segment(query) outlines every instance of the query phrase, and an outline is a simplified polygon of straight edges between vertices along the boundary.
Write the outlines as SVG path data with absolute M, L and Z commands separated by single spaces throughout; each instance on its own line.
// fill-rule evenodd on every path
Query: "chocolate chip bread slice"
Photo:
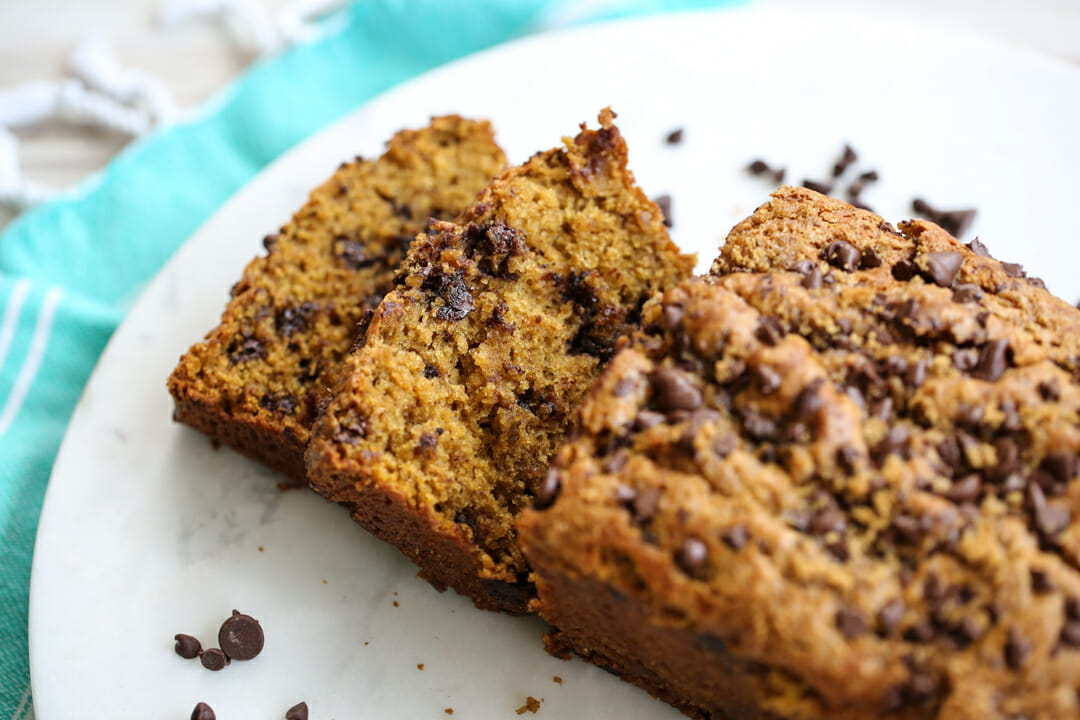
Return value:
M 696 717 L 822 720 L 1045 720 L 1080 717 L 1080 537 L 1077 453 L 1080 449 L 1080 312 L 1021 276 L 1019 269 L 972 251 L 927 222 L 903 223 L 898 231 L 880 218 L 809 191 L 784 188 L 729 236 L 712 279 L 686 282 L 644 308 L 644 332 L 616 356 L 581 406 L 576 433 L 560 452 L 533 508 L 522 512 L 517 528 L 538 585 L 539 613 L 558 629 L 547 640 L 554 653 L 578 652 Z
M 357 325 L 365 311 L 376 307 L 386 292 L 412 238 L 424 227 L 429 217 L 450 218 L 460 212 L 505 165 L 505 157 L 495 141 L 490 123 L 449 116 L 434 118 L 426 129 L 400 131 L 388 143 L 387 151 L 375 161 L 356 160 L 342 165 L 277 234 L 265 238 L 267 253 L 248 264 L 217 327 L 185 354 L 167 383 L 175 401 L 175 419 L 300 481 L 305 477 L 303 454 L 320 403 L 337 380 L 340 363 L 357 336 Z
M 483 608 L 523 612 L 532 590 L 512 522 L 537 491 L 578 401 L 613 351 L 616 340 L 637 322 L 642 305 L 651 294 L 690 275 L 692 258 L 679 254 L 666 232 L 660 210 L 642 194 L 626 166 L 627 149 L 609 111 L 603 111 L 599 130 L 585 130 L 562 148 L 540 153 L 497 178 L 454 223 L 438 222 L 414 242 L 402 270 L 400 285 L 387 295 L 369 323 L 364 345 L 348 358 L 344 375 L 312 438 L 308 454 L 311 485 L 329 499 L 349 505 L 356 521 L 412 558 L 433 585 L 454 588 Z

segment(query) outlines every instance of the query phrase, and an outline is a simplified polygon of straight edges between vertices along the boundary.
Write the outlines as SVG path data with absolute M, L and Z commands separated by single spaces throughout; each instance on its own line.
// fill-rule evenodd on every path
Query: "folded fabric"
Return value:
M 436 0 L 365 0 L 351 5 L 338 29 L 316 41 L 293 48 L 256 66 L 193 117 L 135 143 L 76 191 L 22 215 L 0 235 L 0 703 L 0 718 L 33 718 L 28 666 L 27 633 L 28 588 L 33 542 L 47 480 L 66 425 L 99 354 L 145 284 L 177 248 L 216 208 L 270 161 L 297 142 L 382 91 L 439 64 L 498 43 L 551 27 L 645 13 L 739 4 L 741 0 L 642 0 L 617 3 L 562 0 L 473 0 L 466 9 Z

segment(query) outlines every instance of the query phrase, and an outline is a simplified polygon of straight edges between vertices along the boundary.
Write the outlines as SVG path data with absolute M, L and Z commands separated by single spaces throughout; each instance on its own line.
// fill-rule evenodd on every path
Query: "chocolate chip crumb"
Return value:
M 198 656 L 202 648 L 200 641 L 196 638 L 190 635 L 182 634 L 175 634 L 175 644 L 174 649 L 177 655 L 185 659 L 193 659 Z
M 194 708 L 190 716 L 190 720 L 216 720 L 216 715 L 212 708 L 205 702 L 198 702 Z
M 232 616 L 223 623 L 219 631 L 218 638 L 221 648 L 230 659 L 245 661 L 252 659 L 260 653 L 264 645 L 264 633 L 258 621 L 250 616 L 233 609 Z
M 682 143 L 684 136 L 684 128 L 676 128 L 669 133 L 666 137 L 665 140 L 667 144 L 676 145 Z
M 934 208 L 925 199 L 917 198 L 912 201 L 912 209 L 916 213 L 935 223 L 954 237 L 959 237 L 968 227 L 974 219 L 976 213 L 976 209 L 968 209 L 945 211 Z
M 817 181 L 810 179 L 804 179 L 802 184 L 806 188 L 812 191 L 827 195 L 831 193 L 833 189 L 833 184 L 829 182 Z
M 308 720 L 309 712 L 306 702 L 300 702 L 292 707 L 286 712 L 285 717 L 286 720 Z
M 785 168 L 772 168 L 764 161 L 760 159 L 756 159 L 749 164 L 746 168 L 747 172 L 755 177 L 768 176 L 775 182 L 779 184 L 783 182 L 786 172 Z
M 200 658 L 201 664 L 207 669 L 213 671 L 219 671 L 229 664 L 230 660 L 222 650 L 215 648 L 205 650 L 201 653 Z

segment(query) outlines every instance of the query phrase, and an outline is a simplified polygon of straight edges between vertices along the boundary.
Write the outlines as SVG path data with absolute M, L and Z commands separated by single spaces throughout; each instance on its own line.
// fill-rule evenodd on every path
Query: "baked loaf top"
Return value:
M 359 521 L 396 544 L 421 565 L 424 576 L 470 595 L 483 607 L 500 606 L 469 585 L 467 577 L 523 584 L 528 569 L 516 539 L 513 519 L 535 494 L 577 403 L 651 294 L 690 275 L 694 259 L 680 254 L 668 236 L 660 211 L 637 187 L 627 165 L 627 147 L 607 109 L 597 130 L 584 129 L 562 147 L 541 153 L 498 177 L 454 223 L 438 222 L 414 241 L 395 290 L 387 295 L 369 323 L 363 345 L 347 359 L 344 375 L 311 440 L 308 457 L 312 486 L 332 500 L 363 506 L 366 498 L 381 493 L 388 500 L 354 513 Z M 405 533 L 408 514 L 433 533 L 424 537 Z
M 217 327 L 183 357 L 168 383 L 177 403 L 193 403 L 196 414 L 219 415 L 217 424 L 190 418 L 203 431 L 230 433 L 232 421 L 247 423 L 262 432 L 262 442 L 295 444 L 298 470 L 302 477 L 302 452 L 325 391 L 336 383 L 341 361 L 354 341 L 363 311 L 377 307 L 414 235 L 423 229 L 429 217 L 450 218 L 460 212 L 505 164 L 505 157 L 495 142 L 490 123 L 449 116 L 434 118 L 426 129 L 399 131 L 388 143 L 386 152 L 374 162 L 358 158 L 342 165 L 328 181 L 312 192 L 308 201 L 278 233 L 265 238 L 266 254 L 249 262 Z M 259 448 L 245 448 L 258 456 Z
M 689 704 L 724 717 L 827 718 L 1066 718 L 1080 715 L 1080 527 L 1078 513 L 1080 312 L 1049 294 L 1017 266 L 991 259 L 978 241 L 964 247 L 933 224 L 909 221 L 896 230 L 877 216 L 804 189 L 781 188 L 770 201 L 732 231 L 709 279 L 684 282 L 644 308 L 644 332 L 616 356 L 580 410 L 580 426 L 555 461 L 547 492 L 519 522 L 527 549 L 557 563 L 562 574 L 606 582 L 624 601 L 646 607 L 651 624 L 695 632 L 702 646 L 735 661 L 746 675 L 743 691 L 725 705 L 688 697 Z M 634 658 L 655 671 L 665 658 Z M 541 614 L 550 606 L 540 574 Z M 708 687 L 708 668 L 696 685 Z

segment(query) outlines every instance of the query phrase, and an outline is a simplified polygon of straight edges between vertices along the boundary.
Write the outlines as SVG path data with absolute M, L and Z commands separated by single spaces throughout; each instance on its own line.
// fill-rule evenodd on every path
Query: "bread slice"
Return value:
M 400 131 L 389 142 L 386 152 L 374 162 L 359 159 L 343 164 L 328 181 L 312 192 L 308 201 L 278 233 L 263 240 L 268 253 L 251 261 L 233 290 L 219 325 L 183 356 L 167 383 L 175 402 L 175 419 L 299 481 L 305 478 L 303 455 L 319 405 L 336 382 L 342 360 L 354 342 L 363 312 L 378 307 L 412 239 L 426 224 L 429 217 L 450 218 L 460 212 L 505 166 L 504 154 L 495 142 L 490 123 L 449 116 L 434 118 L 426 129 Z
M 686 281 L 645 306 L 642 333 L 616 356 L 581 406 L 579 428 L 557 456 L 547 492 L 519 518 L 520 539 L 535 573 L 541 615 L 557 629 L 547 640 L 555 653 L 576 652 L 699 718 L 792 720 L 992 720 L 1080 718 L 1080 429 L 1080 311 L 1048 293 L 1015 264 L 997 262 L 977 242 L 966 248 L 935 225 L 914 220 L 894 227 L 877 216 L 805 189 L 785 188 L 730 234 L 710 279 Z
M 641 307 L 653 293 L 689 275 L 694 259 L 679 253 L 666 232 L 660 210 L 639 189 L 626 165 L 628 151 L 609 110 L 603 111 L 599 130 L 588 130 L 502 174 L 452 223 L 438 222 L 414 242 L 402 270 L 401 284 L 385 297 L 370 322 L 364 343 L 346 361 L 342 380 L 314 432 L 307 456 L 311 485 L 330 500 L 348 505 L 356 521 L 419 563 L 422 576 L 440 588 L 453 587 L 483 608 L 523 612 L 532 593 L 527 566 L 517 541 L 514 519 L 541 487 L 550 460 L 565 433 L 577 403 L 614 350 L 616 340 L 637 323 Z

